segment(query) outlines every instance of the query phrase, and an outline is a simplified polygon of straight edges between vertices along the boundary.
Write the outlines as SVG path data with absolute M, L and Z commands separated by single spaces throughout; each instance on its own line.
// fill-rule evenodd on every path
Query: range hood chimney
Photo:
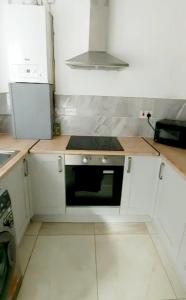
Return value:
M 82 54 L 74 57 L 66 61 L 66 64 L 72 68 L 83 69 L 89 69 L 110 70 L 120 70 L 124 68 L 129 66 L 129 64 L 111 55 L 106 51 L 107 47 L 108 28 L 109 8 L 109 0 L 90 0 L 90 17 L 89 40 L 89 51 Z

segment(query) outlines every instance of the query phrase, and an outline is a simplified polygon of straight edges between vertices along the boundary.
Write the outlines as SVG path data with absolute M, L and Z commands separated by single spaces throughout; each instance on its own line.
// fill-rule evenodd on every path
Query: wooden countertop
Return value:
M 61 137 L 56 137 L 52 140 L 40 140 L 30 151 L 30 153 L 40 154 L 45 153 L 45 154 L 56 153 L 70 154 L 89 155 L 106 155 L 104 156 L 111 155 L 116 156 L 129 155 L 154 156 L 158 156 L 159 154 L 156 150 L 151 147 L 143 138 L 138 137 L 134 137 L 118 138 L 120 142 L 124 149 L 124 151 L 98 151 L 90 150 L 92 151 L 86 150 L 66 150 L 66 147 L 69 141 L 70 137 L 71 136 L 59 136 Z
M 183 149 L 160 144 L 149 138 L 145 138 L 146 141 L 153 147 L 158 151 L 159 151 L 160 155 L 173 165 L 179 173 L 181 173 L 182 176 L 186 177 L 186 149 Z
M 0 180 L 15 164 L 27 154 L 29 149 L 38 141 L 36 140 L 24 140 L 16 139 L 6 134 L 0 134 L 0 150 L 5 150 L 9 151 L 10 150 L 15 150 L 19 151 L 13 158 L 0 168 Z

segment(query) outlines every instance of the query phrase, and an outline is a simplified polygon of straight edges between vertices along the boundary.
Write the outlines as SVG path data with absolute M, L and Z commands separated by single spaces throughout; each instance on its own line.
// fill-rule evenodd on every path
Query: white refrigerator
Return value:
M 48 84 L 18 83 L 11 83 L 9 87 L 10 87 L 11 100 L 12 110 L 12 116 L 14 136 L 21 139 L 51 139 L 53 130 L 53 85 Z

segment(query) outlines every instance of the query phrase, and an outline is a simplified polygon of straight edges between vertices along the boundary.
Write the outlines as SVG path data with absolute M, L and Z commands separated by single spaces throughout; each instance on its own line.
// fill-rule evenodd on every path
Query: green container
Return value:
M 56 136 L 60 136 L 61 134 L 61 124 L 57 122 L 55 124 L 54 122 L 53 131 L 53 135 Z

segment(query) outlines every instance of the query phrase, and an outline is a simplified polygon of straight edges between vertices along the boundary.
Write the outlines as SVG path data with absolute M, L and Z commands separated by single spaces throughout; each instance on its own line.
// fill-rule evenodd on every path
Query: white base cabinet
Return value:
M 29 158 L 29 170 L 31 186 L 32 193 L 33 211 L 34 215 L 56 215 L 65 214 L 66 203 L 65 198 L 65 189 L 64 166 L 64 155 L 46 154 L 31 154 Z
M 180 249 L 177 259 L 178 270 L 185 286 L 186 286 L 186 227 L 184 233 L 184 234 Z
M 27 182 L 27 175 L 25 172 L 25 166 L 26 160 L 22 160 L 14 166 L 5 176 L 1 179 L 0 184 L 1 187 L 7 189 L 10 195 L 11 199 L 12 206 L 14 219 L 14 223 L 16 236 L 16 240 L 17 244 L 19 244 L 24 234 L 28 224 L 30 220 L 30 211 L 29 198 Z
M 155 213 L 154 219 L 162 235 L 163 240 L 167 247 L 171 256 L 176 260 L 184 233 L 184 229 L 186 222 L 186 180 L 171 166 L 167 162 L 163 161 L 161 167 L 162 171 L 160 177 L 157 196 L 157 205 Z
M 152 215 L 153 209 L 154 209 L 156 192 L 157 188 L 160 159 L 159 157 L 147 156 L 126 156 L 125 160 L 124 171 L 123 186 L 122 190 L 121 209 L 121 214 L 149 215 Z

